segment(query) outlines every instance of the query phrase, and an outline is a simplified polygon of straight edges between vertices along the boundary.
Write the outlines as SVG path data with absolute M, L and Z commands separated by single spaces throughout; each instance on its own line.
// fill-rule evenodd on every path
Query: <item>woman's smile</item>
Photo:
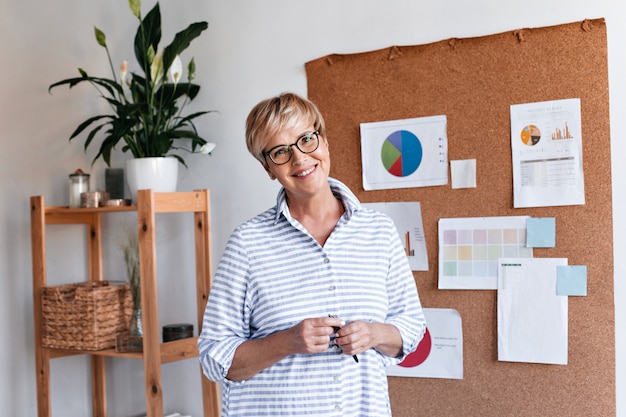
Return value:
M 307 176 L 313 172 L 314 172 L 317 166 L 315 165 L 314 165 L 310 167 L 310 168 L 296 172 L 293 176 L 298 177 L 303 177 Z

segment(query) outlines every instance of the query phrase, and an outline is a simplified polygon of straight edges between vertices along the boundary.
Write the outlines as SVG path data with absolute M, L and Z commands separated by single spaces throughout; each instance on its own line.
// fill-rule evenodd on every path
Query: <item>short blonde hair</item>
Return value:
M 309 100 L 294 93 L 285 92 L 277 96 L 259 102 L 250 112 L 246 120 L 246 144 L 249 152 L 264 165 L 266 165 L 265 156 L 262 151 L 272 137 L 282 130 L 292 127 L 303 121 L 311 122 L 314 128 L 322 137 L 326 138 L 325 123 L 322 114 L 314 103 Z

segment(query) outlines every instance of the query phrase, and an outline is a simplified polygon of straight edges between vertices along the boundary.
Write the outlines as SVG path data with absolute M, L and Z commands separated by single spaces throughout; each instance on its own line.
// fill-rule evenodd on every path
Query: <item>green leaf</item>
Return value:
M 71 88 L 77 84 L 84 81 L 89 81 L 89 77 L 85 71 L 79 68 L 79 72 L 81 73 L 81 77 L 77 77 L 65 79 L 54 83 L 49 86 L 48 90 L 49 92 L 55 87 L 62 85 L 69 84 L 69 88 Z
M 121 138 L 119 137 L 115 137 L 109 134 L 102 143 L 99 152 L 97 156 L 93 158 L 92 165 L 101 155 L 107 166 L 110 166 L 110 158 L 111 152 L 114 148 Z
M 164 72 L 166 74 L 176 56 L 181 54 L 190 44 L 192 40 L 199 36 L 202 32 L 208 28 L 208 23 L 203 21 L 190 24 L 186 29 L 176 34 L 172 43 L 164 48 L 163 57 L 163 64 Z
M 79 69 L 80 74 L 81 73 L 82 77 L 76 77 L 63 80 L 57 82 L 50 85 L 48 91 L 50 92 L 51 89 L 58 86 L 68 84 L 70 89 L 76 85 L 82 82 L 88 82 L 95 85 L 104 88 L 113 98 L 115 95 L 115 91 L 123 97 L 123 88 L 120 84 L 113 80 L 107 78 L 93 77 L 89 76 L 83 69 Z
M 161 103 L 163 108 L 169 107 L 174 102 L 183 96 L 187 95 L 190 101 L 194 99 L 199 92 L 200 86 L 193 84 L 178 84 L 168 83 L 162 85 L 155 94 L 156 99 Z
M 186 116 L 186 117 L 181 118 L 181 120 L 188 121 L 190 121 L 195 118 L 205 114 L 213 113 L 215 111 L 200 111 Z
M 98 28 L 94 26 L 94 31 L 96 40 L 99 45 L 106 48 L 107 47 L 106 42 L 106 37 L 104 33 Z
M 96 134 L 103 128 L 109 124 L 108 122 L 102 124 L 91 130 L 85 142 L 84 147 L 85 151 L 86 151 Z
M 161 39 L 161 17 L 159 3 L 156 3 L 155 5 L 140 23 L 136 33 L 134 45 L 136 59 L 144 72 L 148 77 L 150 73 L 150 66 L 151 62 L 147 62 L 148 52 L 151 46 L 154 52 L 158 50 L 158 45 Z
M 132 13 L 139 19 L 141 19 L 141 5 L 140 0 L 129 0 L 128 3 Z
M 188 80 L 191 81 L 195 78 L 195 74 L 196 68 L 194 57 L 193 59 L 193 56 L 188 65 Z
M 53 88 L 59 86 L 66 84 L 69 84 L 69 88 L 71 88 L 75 85 L 86 80 L 83 78 L 69 78 L 71 79 L 67 79 L 51 84 L 48 89 L 49 94 Z
M 178 155 L 172 154 L 174 155 L 170 155 L 173 157 L 177 159 L 181 164 L 187 168 L 187 166 L 184 160 Z
M 105 118 L 109 118 L 112 116 L 106 115 L 100 115 L 98 116 L 94 116 L 86 120 L 79 125 L 70 136 L 70 140 L 71 140 L 76 137 L 85 129 L 94 122 L 101 119 Z

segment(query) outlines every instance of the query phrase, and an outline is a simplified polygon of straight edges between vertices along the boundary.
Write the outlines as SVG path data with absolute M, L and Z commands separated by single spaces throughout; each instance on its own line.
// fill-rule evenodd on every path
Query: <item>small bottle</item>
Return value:
M 69 175 L 69 207 L 74 208 L 81 207 L 81 193 L 89 191 L 89 174 L 84 173 L 81 169 L 77 169 L 74 173 Z

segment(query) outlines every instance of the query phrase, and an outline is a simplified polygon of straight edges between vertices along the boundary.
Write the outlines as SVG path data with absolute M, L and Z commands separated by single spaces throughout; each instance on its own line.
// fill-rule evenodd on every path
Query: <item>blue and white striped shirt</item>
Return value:
M 363 207 L 346 186 L 329 177 L 332 193 L 343 202 L 345 211 L 323 247 L 289 213 L 284 188 L 279 192 L 276 206 L 240 225 L 231 235 L 217 269 L 205 312 L 198 345 L 203 371 L 209 379 L 223 382 L 222 401 L 222 417 L 249 416 L 327 416 L 382 417 L 391 415 L 385 367 L 400 362 L 405 355 L 415 350 L 425 330 L 425 321 L 414 280 L 398 234 L 392 221 L 387 215 Z M 331 313 L 347 322 L 357 320 L 394 324 L 402 334 L 403 354 L 400 358 L 389 358 L 372 349 L 358 355 L 359 363 L 331 346 L 326 352 L 311 355 L 299 354 L 289 356 L 245 381 L 235 382 L 226 379 L 236 348 L 246 340 L 260 338 L 288 329 L 306 318 L 326 317 Z

